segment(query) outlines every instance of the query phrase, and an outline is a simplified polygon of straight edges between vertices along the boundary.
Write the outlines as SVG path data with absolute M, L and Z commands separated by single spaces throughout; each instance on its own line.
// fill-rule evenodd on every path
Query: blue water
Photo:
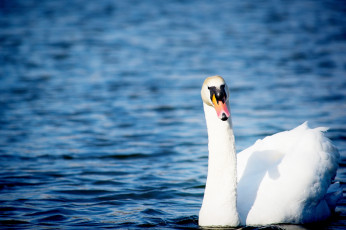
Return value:
M 292 128 L 308 120 L 311 127 L 330 126 L 329 136 L 340 151 L 342 159 L 336 179 L 341 181 L 345 191 L 346 171 L 346 3 L 342 1 L 274 1 L 172 1 L 115 1 L 1 0 L 0 5 L 0 227 L 20 229 L 73 229 L 90 228 L 139 229 L 149 227 L 159 229 L 177 229 L 198 228 L 198 212 L 202 202 L 207 172 L 207 136 L 200 94 L 200 89 L 205 77 L 217 74 L 225 78 L 230 88 L 232 113 L 238 152 L 264 136 Z M 344 229 L 346 222 L 346 199 L 340 200 L 333 218 L 317 226 L 328 229 Z M 316 226 L 298 226 L 304 229 L 314 229 Z M 265 226 L 271 230 L 284 226 Z

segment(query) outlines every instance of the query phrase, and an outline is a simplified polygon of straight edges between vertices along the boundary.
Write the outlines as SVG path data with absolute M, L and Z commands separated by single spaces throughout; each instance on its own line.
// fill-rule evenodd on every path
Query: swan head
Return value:
M 206 105 L 214 107 L 214 108 L 219 119 L 225 121 L 230 117 L 230 113 L 228 109 L 228 105 L 229 93 L 228 87 L 224 80 L 221 76 L 213 76 L 206 78 L 206 79 L 203 84 L 201 91 L 201 96 L 203 101 Z

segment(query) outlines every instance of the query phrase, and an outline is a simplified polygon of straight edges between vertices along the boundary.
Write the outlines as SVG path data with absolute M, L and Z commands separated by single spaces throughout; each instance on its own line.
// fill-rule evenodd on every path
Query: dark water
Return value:
M 230 87 L 233 119 L 238 151 L 242 150 L 259 138 L 284 130 L 290 129 L 309 119 L 311 127 L 330 126 L 328 134 L 343 155 L 337 178 L 345 189 L 346 174 L 346 3 L 342 1 L 116 1 L 29 1 L 1 0 L 0 6 L 0 227 L 21 229 L 54 228 L 74 229 L 87 228 L 105 228 L 138 229 L 148 227 L 159 229 L 198 228 L 198 213 L 202 200 L 207 172 L 207 135 L 199 90 L 205 77 L 217 74 L 224 76 Z M 328 221 L 319 225 L 329 229 L 344 229 L 346 222 L 346 198 L 339 202 L 336 214 Z M 312 229 L 317 226 L 285 226 L 293 229 L 298 227 Z

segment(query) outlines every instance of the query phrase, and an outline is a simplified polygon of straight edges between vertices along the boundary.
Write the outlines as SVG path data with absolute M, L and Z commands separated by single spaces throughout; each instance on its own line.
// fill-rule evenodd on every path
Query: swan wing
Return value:
M 255 224 L 253 225 L 272 223 L 303 223 L 310 222 L 326 218 L 331 214 L 327 204 L 336 201 L 331 198 L 334 196 L 326 196 L 328 188 L 331 184 L 332 180 L 335 176 L 338 165 L 339 155 L 338 151 L 324 134 L 327 129 L 323 127 L 312 129 L 309 128 L 307 122 L 289 131 L 281 132 L 257 141 L 254 145 L 237 154 L 238 188 L 238 195 L 237 204 L 240 217 L 243 223 L 248 225 Z

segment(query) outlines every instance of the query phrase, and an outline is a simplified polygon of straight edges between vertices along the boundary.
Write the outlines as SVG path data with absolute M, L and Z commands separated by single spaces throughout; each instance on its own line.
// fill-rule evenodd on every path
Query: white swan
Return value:
M 330 186 L 338 168 L 339 154 L 337 150 L 323 134 L 326 128 L 320 128 L 310 129 L 306 122 L 292 130 L 278 133 L 258 141 L 252 146 L 236 155 L 234 137 L 230 113 L 228 88 L 223 78 L 219 76 L 214 76 L 206 79 L 202 87 L 201 94 L 203 102 L 208 132 L 208 146 L 209 150 L 208 173 L 203 202 L 199 215 L 199 226 L 228 226 L 251 225 L 264 225 L 278 223 L 307 223 L 326 219 L 335 207 L 335 203 L 342 194 L 338 182 Z

